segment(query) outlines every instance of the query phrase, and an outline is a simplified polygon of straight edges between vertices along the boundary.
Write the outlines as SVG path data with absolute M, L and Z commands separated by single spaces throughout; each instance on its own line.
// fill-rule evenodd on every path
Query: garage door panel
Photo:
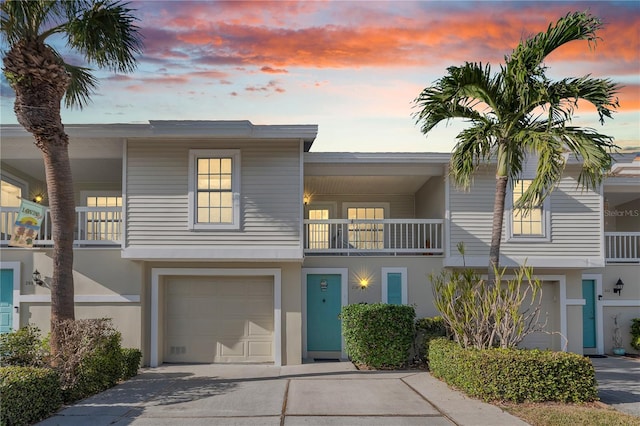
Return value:
M 259 342 L 253 341 L 248 343 L 248 349 L 250 357 L 263 357 L 268 358 L 273 356 L 272 351 L 272 342 Z
M 170 362 L 273 362 L 274 353 L 273 346 L 274 321 L 273 298 L 273 277 L 171 277 L 166 280 L 165 291 L 165 361 Z
M 225 357 L 246 357 L 245 348 L 245 341 L 222 340 L 219 344 L 219 352 L 220 356 Z
M 264 318 L 260 319 L 254 318 L 248 323 L 248 336 L 271 336 L 273 328 L 273 322 L 271 318 Z

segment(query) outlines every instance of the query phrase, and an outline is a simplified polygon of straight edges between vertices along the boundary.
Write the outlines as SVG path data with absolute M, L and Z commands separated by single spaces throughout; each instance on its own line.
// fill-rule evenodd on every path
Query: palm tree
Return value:
M 498 267 L 507 184 L 518 179 L 527 156 L 533 154 L 539 158 L 535 177 L 515 207 L 527 211 L 544 199 L 560 179 L 566 163 L 566 153 L 572 153 L 583 163 L 578 181 L 584 188 L 596 188 L 611 165 L 610 151 L 616 147 L 611 137 L 597 133 L 594 129 L 569 126 L 579 100 L 587 101 L 596 107 L 602 125 L 618 105 L 615 95 L 620 87 L 608 79 L 592 78 L 588 76 L 552 81 L 546 77 L 544 59 L 559 47 L 576 40 L 588 40 L 590 44 L 597 41 L 596 32 L 604 24 L 589 13 L 569 13 L 550 26 L 546 31 L 521 42 L 501 66 L 499 72 L 493 74 L 489 64 L 467 63 L 460 67 L 450 66 L 447 74 L 422 91 L 413 103 L 419 110 L 413 115 L 425 135 L 440 122 L 459 117 L 469 122 L 470 126 L 459 133 L 450 162 L 450 173 L 456 185 L 468 189 L 473 174 L 481 163 L 497 160 L 492 235 L 490 249 L 489 274 L 491 282 Z
M 0 5 L 0 31 L 8 46 L 3 58 L 4 74 L 15 92 L 14 110 L 19 123 L 34 136 L 35 144 L 43 154 L 54 242 L 53 261 L 53 275 L 51 285 L 51 345 L 54 355 L 59 351 L 57 324 L 61 321 L 74 318 L 73 249 L 75 214 L 74 196 L 68 149 L 68 136 L 65 132 L 60 113 L 61 103 L 64 98 L 66 107 L 84 107 L 97 86 L 97 80 L 88 68 L 71 65 L 46 41 L 53 36 L 64 37 L 69 47 L 82 55 L 87 63 L 122 72 L 131 72 L 136 66 L 135 55 L 141 52 L 142 44 L 135 18 L 126 3 L 108 0 L 83 0 L 61 1 L 38 0 L 22 1 L 7 0 Z

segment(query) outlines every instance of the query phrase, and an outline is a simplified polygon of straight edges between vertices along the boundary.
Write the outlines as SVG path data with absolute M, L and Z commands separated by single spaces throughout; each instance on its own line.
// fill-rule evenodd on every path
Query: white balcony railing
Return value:
M 640 232 L 605 232 L 605 239 L 606 261 L 610 263 L 640 263 Z
M 406 254 L 443 254 L 443 220 L 419 219 L 354 220 L 342 219 L 330 219 L 328 220 L 304 220 L 304 248 L 306 254 L 364 255 L 371 254 L 391 255 Z
M 76 223 L 74 233 L 74 245 L 79 246 L 112 246 L 121 244 L 122 228 L 122 207 L 76 207 Z M 18 213 L 18 208 L 0 207 L 0 245 L 4 246 L 8 245 Z M 48 208 L 38 236 L 35 242 L 34 246 L 52 246 L 52 223 Z

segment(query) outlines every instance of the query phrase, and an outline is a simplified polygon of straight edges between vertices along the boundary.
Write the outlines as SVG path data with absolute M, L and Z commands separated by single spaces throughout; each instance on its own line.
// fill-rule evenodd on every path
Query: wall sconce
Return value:
M 360 289 L 362 290 L 366 290 L 369 285 L 369 283 L 368 279 L 364 278 L 363 278 L 359 280 Z
M 41 193 L 37 193 L 33 195 L 33 197 L 32 201 L 36 203 L 41 203 L 44 199 L 44 195 Z
M 40 286 L 44 286 L 45 282 L 42 279 L 42 277 L 39 271 L 37 269 L 33 272 L 32 276 L 33 282 L 38 285 Z
M 311 197 L 310 195 L 305 193 L 303 196 L 303 201 L 304 205 L 308 205 L 310 201 Z
M 621 292 L 623 288 L 624 284 L 620 278 L 619 278 L 615 285 L 614 284 L 613 292 L 618 294 L 620 297 Z

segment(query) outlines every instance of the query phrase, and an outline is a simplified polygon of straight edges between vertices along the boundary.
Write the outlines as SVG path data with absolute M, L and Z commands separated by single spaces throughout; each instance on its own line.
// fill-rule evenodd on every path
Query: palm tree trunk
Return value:
M 52 223 L 52 238 L 54 242 L 53 261 L 53 275 L 51 285 L 51 339 L 52 353 L 57 354 L 59 350 L 58 325 L 61 321 L 74 319 L 73 244 L 74 240 L 75 210 L 74 196 L 70 164 L 68 153 L 68 145 L 64 143 L 54 143 L 49 145 L 47 151 L 43 153 L 44 159 L 50 211 Z M 66 140 L 66 134 L 63 133 L 62 137 Z
M 75 217 L 75 204 L 68 148 L 68 138 L 61 120 L 60 105 L 70 80 L 61 60 L 52 50 L 41 41 L 29 39 L 16 44 L 12 47 L 4 58 L 5 74 L 16 93 L 14 108 L 18 122 L 34 136 L 36 145 L 42 152 L 45 165 L 46 180 L 52 223 L 52 238 L 54 242 L 53 261 L 53 275 L 51 285 L 51 350 L 54 360 L 59 351 L 61 342 L 58 325 L 62 321 L 74 318 L 73 248 Z
M 508 181 L 507 164 L 507 157 L 503 143 L 499 143 L 498 150 L 496 181 L 492 226 L 492 234 L 490 246 L 488 273 L 488 282 L 491 284 L 495 283 L 496 277 L 495 272 L 499 269 L 500 251 L 504 214 L 504 210 L 506 194 L 506 190 Z

